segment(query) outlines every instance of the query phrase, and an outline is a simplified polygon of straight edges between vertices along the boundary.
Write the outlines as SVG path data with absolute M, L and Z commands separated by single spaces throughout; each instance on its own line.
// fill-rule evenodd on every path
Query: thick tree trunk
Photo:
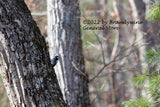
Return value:
M 84 58 L 82 52 L 82 45 L 80 27 L 80 16 L 79 5 L 78 0 L 69 0 L 71 1 L 65 0 L 48 0 L 48 39 L 50 50 L 49 49 L 50 53 L 52 59 L 57 53 L 60 57 L 60 61 L 55 68 L 57 70 L 56 74 L 57 74 L 58 79 L 63 95 L 64 98 L 67 104 L 71 107 L 86 107 L 90 106 L 89 101 L 88 84 L 87 80 L 88 78 L 85 72 Z
M 48 52 L 45 41 L 40 32 L 28 9 L 23 0 L 0 0 L 0 72 L 3 78 L 3 80 L 9 99 L 10 103 L 12 107 L 48 107 L 52 105 L 61 106 L 65 106 L 62 96 L 54 70 L 51 66 L 50 60 Z

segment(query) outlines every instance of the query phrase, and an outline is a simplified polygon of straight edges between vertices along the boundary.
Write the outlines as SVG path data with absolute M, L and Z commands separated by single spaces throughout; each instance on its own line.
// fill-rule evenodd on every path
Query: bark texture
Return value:
M 28 9 L 23 0 L 0 0 L 0 72 L 3 78 L 3 80 L 9 99 L 10 103 L 12 107 L 48 107 L 52 105 L 58 106 L 65 106 L 65 105 L 58 83 L 54 69 L 51 66 L 50 60 L 48 52 L 45 41 L 39 30 Z
M 79 5 L 78 0 L 69 0 L 71 1 L 65 0 L 48 0 L 48 39 L 47 39 L 49 43 L 50 51 L 51 58 L 58 54 L 60 58 L 59 62 L 54 69 L 58 71 L 56 72 L 60 86 L 64 98 L 69 107 L 88 107 L 90 106 L 89 101 L 88 84 L 87 80 L 88 78 L 85 72 L 84 58 L 82 52 L 82 45 L 80 27 L 80 16 Z

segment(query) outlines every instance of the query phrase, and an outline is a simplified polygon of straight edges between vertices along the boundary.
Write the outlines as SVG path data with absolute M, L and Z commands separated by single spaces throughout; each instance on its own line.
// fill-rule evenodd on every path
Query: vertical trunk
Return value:
M 119 53 L 122 58 L 122 59 L 116 62 L 115 70 L 116 69 L 120 69 L 115 72 L 122 72 L 120 73 L 116 73 L 116 88 L 117 96 L 116 101 L 117 105 L 121 105 L 119 104 L 128 97 L 135 98 L 136 96 L 136 88 L 135 90 L 133 83 L 132 85 L 131 77 L 132 79 L 135 72 L 124 72 L 125 70 L 130 71 L 134 68 L 138 68 L 136 67 L 140 64 L 137 64 L 136 55 L 134 54 L 136 49 L 135 48 L 134 46 L 135 42 L 135 37 L 133 29 L 133 25 L 129 25 L 120 24 L 119 27 L 119 45 L 117 53 L 118 55 Z M 117 0 L 117 6 L 119 14 L 119 19 L 121 20 L 125 20 L 129 21 L 134 20 L 131 13 L 131 7 L 127 0 Z M 127 4 L 127 8 L 126 6 Z
M 116 106 L 120 106 L 120 104 L 122 101 L 123 100 L 127 100 L 124 98 L 129 97 L 127 94 L 130 90 L 134 90 L 134 88 L 129 82 L 132 77 L 134 73 L 135 72 L 124 72 L 124 69 L 130 71 L 131 69 L 129 68 L 134 68 L 136 65 L 135 57 L 133 54 L 133 48 L 135 47 L 130 47 L 134 42 L 134 38 L 132 30 L 132 25 L 130 26 L 125 25 L 121 24 L 115 26 L 120 28 L 119 29 L 118 31 L 113 31 L 114 35 L 116 35 L 115 38 L 115 44 L 113 47 L 113 49 L 111 55 L 111 61 L 115 59 L 113 58 L 117 55 L 121 55 L 119 56 L 123 58 L 122 59 L 113 63 L 112 68 L 116 73 L 113 72 L 111 75 L 112 77 L 111 82 L 113 83 L 112 87 L 114 87 L 111 93 L 115 92 L 114 96 L 112 94 L 113 98 L 115 96 L 115 98 L 113 99 L 112 103 L 116 104 Z M 132 18 L 129 12 L 131 10 L 127 8 L 126 9 L 126 5 L 130 6 L 127 1 L 128 0 L 113 0 L 113 8 L 115 13 L 113 18 L 116 18 L 112 20 L 132 20 Z M 134 91 L 129 94 L 133 95 L 136 95 Z M 126 85 L 130 86 L 129 88 L 127 87 L 126 86 Z M 133 64 L 131 66 L 131 63 L 135 63 Z
M 58 79 L 63 95 L 64 98 L 69 107 L 86 107 L 90 106 L 89 102 L 88 87 L 88 81 L 87 83 L 88 78 L 85 72 L 84 58 L 82 52 L 82 45 L 80 27 L 80 16 L 79 5 L 78 0 L 69 0 L 71 1 L 65 0 L 48 0 L 48 39 L 50 50 L 51 59 L 52 58 L 56 55 L 60 55 L 60 60 L 56 67 L 55 68 Z
M 138 42 L 139 52 L 139 56 L 141 65 L 143 66 L 145 60 L 144 57 L 145 48 L 144 43 L 145 45 L 145 40 L 143 36 L 145 35 L 143 34 L 144 30 L 143 28 L 144 24 L 141 25 L 140 24 L 136 24 L 133 26 L 133 30 L 135 31 L 136 39 L 137 44 Z M 132 8 L 132 15 L 135 21 L 136 20 L 140 20 L 144 22 L 142 23 L 146 22 L 144 21 L 145 19 L 145 5 L 143 1 L 144 0 L 129 0 L 130 4 Z
M 116 81 L 115 75 L 113 71 L 112 69 L 112 71 L 110 75 L 110 82 L 111 86 L 112 98 L 112 102 L 113 106 L 116 105 L 116 98 L 115 83 L 115 79 Z M 119 30 L 118 30 L 114 32 L 115 34 L 115 42 L 112 50 L 111 57 L 111 61 L 114 60 L 116 55 L 119 42 Z M 115 0 L 113 0 L 113 5 L 114 11 L 116 15 L 116 20 L 119 21 L 120 20 L 119 15 L 119 11 L 117 7 L 117 1 Z M 114 68 L 114 64 L 112 64 L 111 67 L 113 69 Z M 116 27 L 119 27 L 118 23 Z
M 10 103 L 12 107 L 47 107 L 52 105 L 61 106 L 65 106 L 62 96 L 54 70 L 51 66 L 48 52 L 45 41 L 41 34 L 28 9 L 23 0 L 13 0 L 9 1 L 5 0 L 0 0 L 0 66 L 0 72 L 3 78 L 3 80 L 9 99 Z
M 145 7 L 145 2 L 144 4 L 143 0 L 129 0 L 130 4 L 132 8 L 132 15 L 134 19 L 135 20 L 139 20 L 143 21 L 143 24 L 135 24 L 133 27 L 133 29 L 135 33 L 136 39 L 136 41 L 138 45 L 137 49 L 138 47 L 139 58 L 139 62 L 141 66 L 142 67 L 140 67 L 142 71 L 143 73 L 143 68 L 148 66 L 147 65 L 145 62 L 144 56 L 145 54 L 145 50 L 146 46 L 144 45 L 145 43 L 144 33 L 143 33 L 145 29 L 144 30 L 145 26 L 144 28 L 145 24 L 145 12 L 146 8 Z M 141 91 L 143 96 L 146 97 L 147 93 L 145 89 L 142 89 Z M 148 83 L 146 82 L 144 86 L 145 87 L 147 87 Z

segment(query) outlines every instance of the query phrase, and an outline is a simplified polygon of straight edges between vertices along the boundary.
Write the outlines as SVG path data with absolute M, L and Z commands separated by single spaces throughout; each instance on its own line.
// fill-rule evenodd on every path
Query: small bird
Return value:
M 51 59 L 51 62 L 53 68 L 57 63 L 59 59 L 59 56 L 55 56 L 55 57 Z

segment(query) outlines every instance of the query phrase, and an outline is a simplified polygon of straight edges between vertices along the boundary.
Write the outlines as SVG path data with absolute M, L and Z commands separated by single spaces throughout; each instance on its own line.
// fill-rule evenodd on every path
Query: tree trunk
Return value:
M 143 21 L 143 24 L 142 25 L 138 24 L 135 24 L 133 27 L 134 32 L 135 30 L 136 39 L 137 45 L 138 43 L 139 50 L 139 54 L 140 62 L 142 66 L 147 64 L 144 63 L 145 59 L 144 58 L 145 48 L 144 43 L 145 45 L 145 40 L 143 36 L 145 35 L 143 33 L 144 31 L 145 14 L 145 5 L 143 1 L 144 0 L 129 0 L 130 4 L 132 8 L 132 15 L 134 19 L 135 20 L 139 20 Z
M 145 18 L 146 6 L 143 0 L 129 0 L 130 4 L 132 8 L 132 15 L 134 19 L 135 20 L 139 20 L 143 21 L 143 24 L 137 24 L 133 26 L 133 29 L 135 33 L 136 39 L 136 41 L 138 45 L 137 49 L 138 47 L 139 51 L 138 49 L 139 56 L 138 54 L 139 60 L 139 62 L 141 66 L 140 67 L 142 72 L 144 73 L 143 68 L 147 67 L 148 66 L 146 62 L 145 63 L 145 59 L 144 57 L 146 49 L 145 42 L 146 42 L 145 39 L 144 35 L 145 27 Z M 148 93 L 146 89 L 144 89 L 149 86 L 147 85 L 149 84 L 147 80 L 144 85 L 145 88 L 143 88 L 141 91 L 143 97 L 149 97 L 149 94 L 146 93 Z
M 51 66 L 50 60 L 48 52 L 45 41 L 39 30 L 28 9 L 23 0 L 0 0 L 0 72 L 3 78 L 3 80 L 9 99 L 10 103 L 12 107 L 48 107 L 52 105 L 59 106 L 65 106 L 64 100 L 63 100 L 62 96 L 54 70 Z
M 86 73 L 85 72 L 84 58 L 82 52 L 82 45 L 80 27 L 80 16 L 79 5 L 78 0 L 69 0 L 71 1 L 65 0 L 48 0 L 48 39 L 50 50 L 51 59 L 52 58 L 57 54 L 61 57 L 60 58 L 59 62 L 55 68 L 57 76 L 63 95 L 64 98 L 69 107 L 88 107 L 90 106 L 88 88 L 88 77 Z

